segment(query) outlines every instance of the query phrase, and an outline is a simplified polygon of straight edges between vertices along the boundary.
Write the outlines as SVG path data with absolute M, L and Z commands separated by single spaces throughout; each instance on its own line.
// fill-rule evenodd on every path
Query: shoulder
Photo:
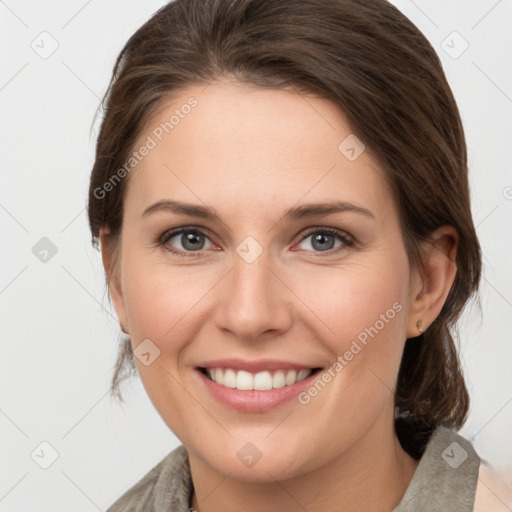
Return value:
M 422 461 L 428 474 L 430 482 L 436 482 L 436 486 L 431 488 L 432 492 L 436 488 L 443 491 L 443 498 L 448 502 L 455 501 L 467 508 L 473 503 L 477 484 L 479 468 L 481 460 L 470 441 L 451 429 L 440 426 L 434 432 L 428 444 Z
M 474 512 L 510 512 L 512 509 L 512 477 L 507 479 L 501 475 L 483 460 L 480 466 L 476 491 Z
M 191 489 L 191 484 L 188 454 L 184 446 L 180 445 L 172 451 L 136 483 L 130 488 L 108 508 L 106 512 L 149 512 L 165 510 L 187 511 Z
M 393 512 L 411 512 L 419 510 L 430 510 L 436 507 L 440 510 L 449 510 L 453 512 L 472 512 L 474 503 L 480 460 L 478 455 L 469 441 L 452 430 L 439 425 L 431 435 L 411 481 L 401 501 Z

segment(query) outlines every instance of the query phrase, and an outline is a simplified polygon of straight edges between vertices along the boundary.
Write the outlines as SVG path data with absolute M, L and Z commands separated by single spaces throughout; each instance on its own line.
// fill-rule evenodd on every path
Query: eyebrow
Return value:
M 334 202 L 305 204 L 297 207 L 293 207 L 285 211 L 281 217 L 280 221 L 296 221 L 301 219 L 343 212 L 352 212 L 364 215 L 370 218 L 375 218 L 371 211 L 365 208 L 346 201 L 332 201 Z M 144 217 L 156 212 L 163 211 L 170 211 L 174 213 L 197 217 L 214 221 L 223 222 L 220 216 L 214 208 L 171 200 L 163 200 L 155 203 L 147 208 L 142 215 Z

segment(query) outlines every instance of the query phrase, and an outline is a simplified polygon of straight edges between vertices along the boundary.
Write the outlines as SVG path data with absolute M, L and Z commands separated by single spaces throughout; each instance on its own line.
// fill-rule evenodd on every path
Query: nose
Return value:
M 285 279 L 271 267 L 269 259 L 264 251 L 257 260 L 250 263 L 235 254 L 233 268 L 223 280 L 217 294 L 218 300 L 214 316 L 216 325 L 220 329 L 231 333 L 242 341 L 254 342 L 265 338 L 277 336 L 285 332 L 290 328 L 292 319 L 292 292 L 287 288 Z

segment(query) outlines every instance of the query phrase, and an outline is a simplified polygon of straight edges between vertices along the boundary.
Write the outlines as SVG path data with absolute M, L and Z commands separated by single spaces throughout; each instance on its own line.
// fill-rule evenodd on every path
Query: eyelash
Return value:
M 195 227 L 184 227 L 165 232 L 157 238 L 156 245 L 164 247 L 164 249 L 177 256 L 188 258 L 198 258 L 202 256 L 200 251 L 177 251 L 166 245 L 170 239 L 178 235 L 188 232 L 192 232 L 209 238 L 205 232 Z M 352 237 L 341 231 L 333 228 L 316 226 L 318 227 L 309 228 L 299 241 L 302 242 L 311 235 L 319 233 L 324 234 L 328 234 L 336 237 L 347 247 L 352 247 L 356 244 Z M 336 249 L 330 249 L 326 251 L 310 251 L 321 256 L 326 255 L 328 256 L 338 252 L 344 249 L 344 247 L 339 247 Z

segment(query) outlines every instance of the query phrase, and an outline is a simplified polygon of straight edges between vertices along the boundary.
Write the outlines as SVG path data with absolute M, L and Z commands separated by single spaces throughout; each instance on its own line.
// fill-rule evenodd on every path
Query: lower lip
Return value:
M 312 383 L 317 378 L 319 371 L 313 373 L 301 381 L 291 385 L 265 391 L 251 390 L 246 391 L 228 387 L 221 385 L 210 379 L 198 369 L 196 370 L 208 392 L 216 399 L 222 403 L 240 411 L 249 412 L 264 412 L 274 408 L 294 398 Z

